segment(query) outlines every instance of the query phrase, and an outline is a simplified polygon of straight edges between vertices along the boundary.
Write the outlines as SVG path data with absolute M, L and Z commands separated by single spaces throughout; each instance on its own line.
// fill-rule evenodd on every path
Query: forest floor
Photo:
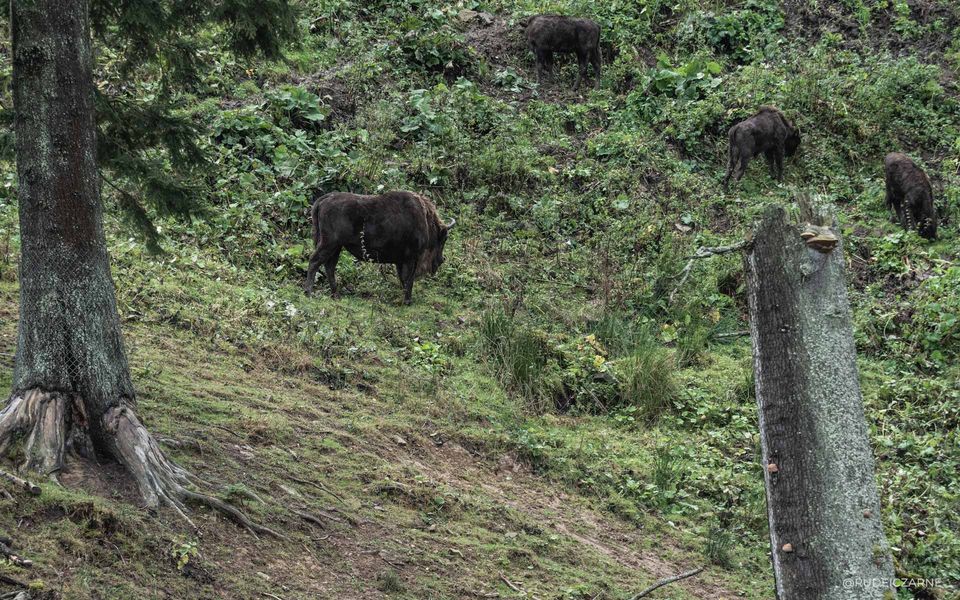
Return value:
M 124 327 L 140 395 L 139 408 L 145 422 L 179 462 L 216 486 L 216 490 L 288 539 L 257 537 L 203 507 L 189 514 L 198 526 L 196 533 L 169 509 L 152 516 L 136 508 L 135 495 L 117 473 L 74 459 L 60 478 L 65 487 L 41 481 L 43 491 L 37 498 L 14 492 L 13 499 L 0 500 L 0 532 L 14 539 L 17 551 L 35 563 L 31 569 L 1 566 L 2 573 L 63 598 L 338 598 L 622 598 L 657 580 L 704 565 L 696 539 L 652 518 L 646 526 L 617 519 L 593 501 L 539 475 L 496 439 L 460 438 L 448 418 L 401 413 L 436 401 L 428 396 L 391 400 L 396 383 L 385 379 L 375 387 L 336 390 L 310 374 L 309 358 L 281 345 L 258 355 L 176 329 L 130 325 Z M 711 569 L 663 589 L 660 599 L 758 597 L 769 576 Z M 6 365 L 15 345 L 15 291 L 7 285 L 0 298 L 0 353 Z M 292 510 L 313 515 L 316 521 L 299 517 Z

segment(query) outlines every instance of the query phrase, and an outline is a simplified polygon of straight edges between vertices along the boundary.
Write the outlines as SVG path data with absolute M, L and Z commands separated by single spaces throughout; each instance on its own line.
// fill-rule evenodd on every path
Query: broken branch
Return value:
M 514 591 L 521 593 L 523 593 L 523 589 L 514 584 L 501 573 L 499 573 L 500 579 L 509 587 Z
M 673 302 L 676 295 L 679 290 L 685 283 L 689 277 L 693 267 L 695 260 L 729 253 L 743 250 L 748 248 L 752 242 L 751 240 L 746 240 L 729 246 L 707 247 L 700 247 L 693 256 L 690 257 L 686 265 L 679 275 L 681 278 L 678 284 L 669 295 L 669 301 Z
M 36 496 L 41 494 L 41 488 L 37 485 L 27 480 L 23 479 L 5 471 L 0 470 L 0 476 L 23 488 L 32 495 Z
M 696 575 L 704 571 L 705 567 L 699 567 L 699 568 L 671 577 L 665 578 L 658 581 L 652 585 L 631 598 L 630 600 L 637 600 L 646 596 L 657 589 L 664 586 Z
M 541 600 L 538 596 L 534 594 L 526 592 L 524 589 L 508 580 L 502 572 L 498 574 L 501 580 L 509 587 L 514 591 L 525 596 L 529 595 L 534 600 Z
M 33 563 L 32 561 L 21 557 L 10 548 L 11 542 L 9 539 L 0 540 L 0 553 L 9 560 L 9 562 L 19 567 L 24 568 L 32 567 Z
M 748 330 L 742 330 L 738 331 L 729 332 L 721 333 L 714 334 L 714 338 L 719 339 L 729 339 L 743 337 L 748 336 L 752 333 Z

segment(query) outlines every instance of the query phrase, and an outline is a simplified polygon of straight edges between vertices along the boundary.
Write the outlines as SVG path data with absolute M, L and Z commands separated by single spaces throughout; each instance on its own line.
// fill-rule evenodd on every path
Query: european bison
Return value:
M 760 154 L 766 158 L 772 177 L 782 180 L 784 156 L 792 156 L 796 151 L 801 141 L 799 131 L 783 113 L 774 107 L 764 106 L 753 116 L 733 126 L 729 131 L 729 157 L 727 170 L 723 182 L 724 191 L 728 189 L 729 181 L 732 173 L 738 183 L 743 176 L 751 159 Z
M 538 15 L 528 19 L 526 27 L 526 37 L 530 47 L 536 58 L 537 81 L 540 82 L 544 70 L 549 74 L 553 71 L 553 53 L 575 53 L 578 59 L 579 71 L 574 90 L 578 89 L 587 73 L 588 62 L 593 65 L 596 79 L 595 85 L 599 89 L 601 72 L 600 39 L 600 29 L 598 24 L 590 19 L 569 17 L 556 15 Z
M 318 267 L 323 263 L 333 298 L 339 298 L 335 275 L 335 270 L 341 251 L 345 249 L 360 261 L 395 264 L 404 290 L 404 304 L 411 304 L 414 279 L 422 275 L 436 273 L 443 261 L 443 249 L 454 220 L 446 224 L 442 222 L 433 203 L 425 197 L 407 191 L 395 191 L 377 195 L 360 195 L 338 192 L 326 194 L 315 201 L 311 210 L 314 250 L 310 259 L 305 286 L 306 295 L 311 295 Z
M 897 152 L 887 154 L 884 160 L 886 191 L 886 203 L 891 212 L 892 222 L 899 222 L 904 229 L 916 229 L 921 236 L 929 240 L 937 239 L 937 217 L 934 205 L 931 185 L 925 172 L 906 155 Z

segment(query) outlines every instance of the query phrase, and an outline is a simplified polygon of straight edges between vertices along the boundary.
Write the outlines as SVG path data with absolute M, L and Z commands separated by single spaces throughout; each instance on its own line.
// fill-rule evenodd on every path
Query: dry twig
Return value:
M 694 576 L 704 571 L 705 567 L 699 567 L 699 568 L 671 577 L 665 578 L 658 581 L 652 585 L 631 598 L 630 600 L 637 600 L 646 596 L 655 590 L 666 585 Z

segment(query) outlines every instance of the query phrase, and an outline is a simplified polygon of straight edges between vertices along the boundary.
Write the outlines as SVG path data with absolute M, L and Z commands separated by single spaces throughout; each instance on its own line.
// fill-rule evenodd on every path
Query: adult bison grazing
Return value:
M 404 304 L 411 303 L 414 278 L 426 274 L 434 274 L 443 262 L 443 252 L 448 233 L 455 223 L 452 219 L 447 225 L 442 222 L 433 203 L 427 198 L 411 192 L 395 191 L 379 195 L 360 195 L 337 192 L 326 194 L 315 201 L 311 210 L 314 250 L 310 259 L 304 291 L 310 296 L 319 266 L 323 263 L 333 298 L 338 298 L 335 270 L 341 251 L 345 249 L 359 260 L 395 264 L 404 290 Z
M 729 181 L 732 174 L 737 182 L 742 178 L 752 158 L 760 154 L 766 158 L 772 177 L 782 180 L 784 156 L 792 156 L 796 151 L 801 141 L 799 131 L 783 113 L 774 107 L 762 107 L 755 115 L 733 126 L 729 131 L 728 167 L 723 182 L 724 191 L 728 189 Z
M 898 222 L 907 230 L 916 229 L 920 236 L 930 240 L 937 239 L 937 216 L 933 201 L 932 187 L 926 173 L 903 153 L 888 153 L 884 160 L 887 205 L 891 212 L 891 217 L 894 222 Z
M 545 70 L 549 75 L 552 71 L 554 53 L 576 53 L 579 67 L 575 88 L 579 90 L 582 80 L 586 76 L 588 63 L 592 63 L 596 79 L 595 85 L 599 88 L 601 75 L 600 40 L 600 29 L 597 23 L 589 19 L 568 17 L 556 15 L 538 15 L 529 19 L 526 26 L 526 37 L 530 47 L 536 58 L 537 81 L 539 82 Z

